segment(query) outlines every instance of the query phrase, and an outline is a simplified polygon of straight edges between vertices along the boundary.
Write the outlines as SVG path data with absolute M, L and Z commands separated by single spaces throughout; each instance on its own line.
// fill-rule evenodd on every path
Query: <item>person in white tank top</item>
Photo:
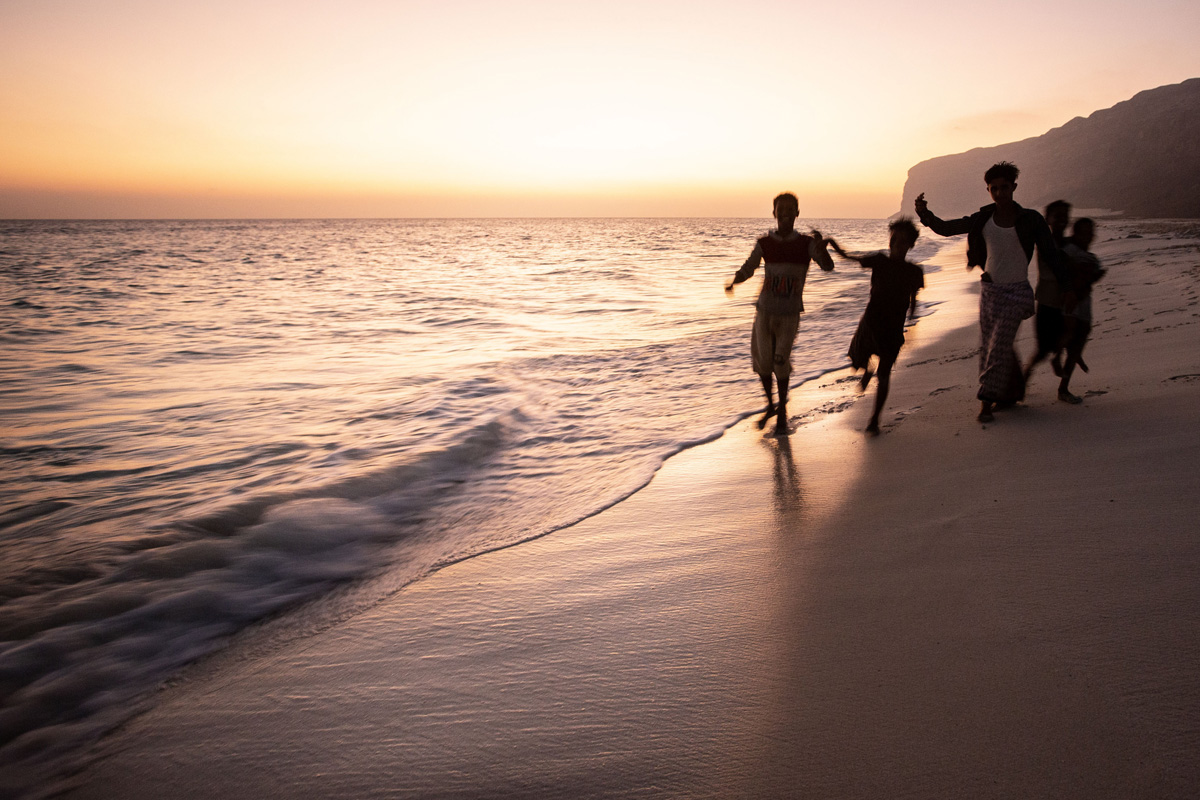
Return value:
M 1065 268 L 1049 228 L 1041 214 L 1034 210 L 1023 208 L 1012 200 L 1020 170 L 1010 162 L 1001 162 L 988 169 L 983 177 L 993 203 L 968 216 L 952 220 L 941 220 L 929 210 L 923 192 L 916 198 L 915 207 L 921 222 L 936 233 L 946 236 L 968 233 L 968 269 L 981 266 L 980 323 L 981 336 L 979 389 L 977 395 L 981 403 L 979 422 L 992 422 L 994 408 L 1012 405 L 1024 398 L 1024 375 L 1015 351 L 1014 343 L 1020 323 L 1034 314 L 1034 293 L 1028 279 L 1029 267 L 1036 249 L 1040 262 L 1065 279 Z
M 1002 227 L 997 224 L 993 215 L 984 226 L 984 237 L 987 244 L 987 259 L 984 270 L 996 284 L 1009 284 L 1028 280 L 1029 260 L 1025 254 L 1018 236 L 1015 227 Z

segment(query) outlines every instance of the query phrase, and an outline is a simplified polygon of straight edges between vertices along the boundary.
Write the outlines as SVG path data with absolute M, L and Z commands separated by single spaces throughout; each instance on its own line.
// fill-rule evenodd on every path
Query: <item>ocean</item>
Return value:
M 749 334 L 761 272 L 728 298 L 722 288 L 772 222 L 768 219 L 490 219 L 486 220 L 0 221 L 0 754 L 0 793 L 17 793 L 77 763 L 92 742 L 153 700 L 153 690 L 187 664 L 246 637 L 248 628 L 271 618 L 273 642 L 302 637 L 370 606 L 441 566 L 546 534 L 597 513 L 644 487 L 666 458 L 711 439 L 762 407 L 761 388 L 749 365 Z M 868 297 L 869 275 L 840 259 L 834 273 L 810 272 L 792 384 L 847 365 L 845 350 Z M 805 220 L 853 251 L 886 247 L 886 220 Z M 927 262 L 947 242 L 923 237 L 910 258 Z M 814 409 L 790 409 L 800 422 Z

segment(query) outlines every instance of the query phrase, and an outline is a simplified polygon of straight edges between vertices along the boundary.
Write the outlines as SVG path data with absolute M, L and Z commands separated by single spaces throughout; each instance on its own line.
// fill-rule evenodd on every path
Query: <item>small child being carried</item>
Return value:
M 1079 218 L 1074 223 L 1072 235 L 1064 246 L 1062 251 L 1068 262 L 1074 302 L 1064 307 L 1064 348 L 1067 356 L 1062 370 L 1058 396 L 1058 400 L 1072 404 L 1082 404 L 1082 398 L 1070 392 L 1069 385 L 1074 369 L 1077 365 L 1087 373 L 1088 369 L 1082 358 L 1082 353 L 1092 329 L 1092 308 L 1091 299 L 1092 287 L 1105 273 L 1098 259 L 1089 249 L 1094 238 L 1095 224 L 1090 218 Z

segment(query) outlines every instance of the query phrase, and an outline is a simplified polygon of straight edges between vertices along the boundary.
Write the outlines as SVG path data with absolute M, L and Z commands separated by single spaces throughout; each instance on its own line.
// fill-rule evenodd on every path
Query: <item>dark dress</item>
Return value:
M 871 270 L 871 286 L 869 302 L 850 345 L 849 354 L 854 369 L 867 369 L 871 355 L 877 355 L 881 361 L 895 361 L 904 340 L 904 324 L 912 297 L 924 286 L 923 271 L 920 266 L 903 260 L 894 259 L 883 252 L 861 258 L 861 266 Z

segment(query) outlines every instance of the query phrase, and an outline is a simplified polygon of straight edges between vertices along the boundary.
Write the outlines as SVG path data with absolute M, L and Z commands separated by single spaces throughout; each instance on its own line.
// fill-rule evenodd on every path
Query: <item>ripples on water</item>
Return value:
M 32 783 L 131 712 L 129 703 L 183 664 L 205 654 L 251 622 L 354 578 L 374 577 L 380 588 L 354 601 L 365 604 L 442 564 L 544 533 L 594 513 L 644 485 L 666 456 L 713 437 L 760 404 L 758 381 L 749 369 L 748 341 L 757 277 L 728 300 L 721 288 L 770 221 L 767 220 L 531 220 L 0 222 L 0 415 L 0 552 L 0 790 Z M 833 275 L 812 271 L 793 381 L 844 365 L 844 352 L 867 295 L 867 275 L 841 262 Z M 853 250 L 885 246 L 885 222 L 827 219 L 816 224 Z M 938 246 L 922 241 L 917 260 Z

